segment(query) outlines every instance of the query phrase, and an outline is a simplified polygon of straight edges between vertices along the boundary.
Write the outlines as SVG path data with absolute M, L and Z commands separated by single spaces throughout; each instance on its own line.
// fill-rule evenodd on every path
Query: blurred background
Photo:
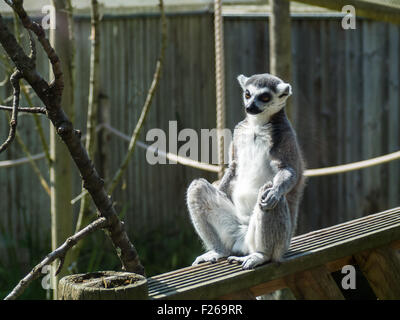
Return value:
M 319 168 L 368 159 L 399 150 L 400 146 L 399 78 L 400 70 L 400 25 L 356 17 L 356 29 L 342 29 L 342 13 L 291 1 L 292 107 L 291 118 L 306 160 L 307 168 Z M 189 265 L 202 251 L 202 246 L 190 222 L 185 202 L 185 191 L 193 179 L 203 177 L 210 181 L 218 180 L 216 174 L 177 164 L 148 164 L 144 150 L 137 147 L 122 181 L 113 194 L 116 207 L 139 254 L 148 276 Z M 200 134 L 200 129 L 216 127 L 216 98 L 213 0 L 165 0 L 168 25 L 168 39 L 161 81 L 139 139 L 144 142 L 146 134 L 151 128 L 159 128 L 168 133 L 169 121 L 177 121 L 178 129 L 191 128 Z M 160 16 L 157 0 L 104 1 L 100 3 L 100 86 L 99 123 L 106 123 L 129 137 L 133 132 L 152 79 L 160 49 Z M 50 196 L 41 188 L 38 177 L 29 163 L 0 168 L 0 298 L 4 296 L 51 248 Z M 300 210 L 297 235 L 397 206 L 400 202 L 400 161 L 394 161 L 387 164 L 336 175 L 309 178 Z M 269 72 L 269 27 L 270 7 L 268 1 L 223 1 L 225 68 L 226 126 L 231 129 L 243 118 L 241 91 L 236 79 L 237 75 Z M 75 127 L 85 133 L 89 90 L 90 60 L 90 1 L 72 1 L 75 49 L 75 81 L 72 113 Z M 77 262 L 71 265 L 68 272 L 86 272 L 100 270 L 118 269 L 120 264 L 109 240 L 101 231 L 86 240 Z M 99 131 L 95 165 L 107 182 L 119 167 L 129 143 L 111 132 Z M 43 151 L 33 116 L 20 114 L 19 134 L 32 156 Z M 24 158 L 26 154 L 20 144 L 14 143 L 0 158 L 0 162 Z M 81 193 L 81 182 L 76 167 L 71 167 L 72 191 L 66 197 L 73 199 Z M 21 297 L 40 299 L 49 296 L 38 281 Z M 50 1 L 23 1 L 32 16 L 42 17 L 41 8 Z M 1 1 L 0 9 L 11 30 L 15 30 L 13 15 L 9 7 Z M 2 83 L 0 90 L 1 103 L 10 105 L 10 83 Z M 38 55 L 38 70 L 47 78 L 48 62 L 40 49 Z M 0 113 L 0 135 L 6 137 L 8 130 L 7 113 Z M 35 162 L 45 179 L 49 179 L 48 165 L 43 157 Z M 1 61 L 0 79 L 5 79 L 9 67 L 4 57 Z M 40 117 L 45 136 L 49 137 L 49 123 L 45 117 Z M 70 219 L 75 225 L 79 209 L 78 200 L 72 207 L 73 215 Z M 39 105 L 39 100 L 32 95 L 34 105 Z

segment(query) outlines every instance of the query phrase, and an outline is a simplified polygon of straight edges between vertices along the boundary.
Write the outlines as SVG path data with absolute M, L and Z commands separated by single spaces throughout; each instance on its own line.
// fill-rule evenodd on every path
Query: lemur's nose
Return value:
M 246 108 L 246 112 L 250 114 L 256 114 L 261 112 L 261 110 L 256 106 L 254 102 L 252 103 L 248 106 Z
M 254 101 L 252 101 L 252 102 L 247 104 L 246 109 L 246 110 L 252 108 L 256 108 L 257 107 Z

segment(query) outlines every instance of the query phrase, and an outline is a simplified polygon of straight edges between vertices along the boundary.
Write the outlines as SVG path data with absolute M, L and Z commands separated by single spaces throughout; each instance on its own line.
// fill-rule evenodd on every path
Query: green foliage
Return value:
M 189 266 L 199 254 L 203 251 L 201 243 L 192 226 L 183 226 L 180 223 L 182 231 L 173 233 L 168 232 L 168 228 L 164 228 L 157 230 L 155 230 L 146 236 L 139 237 L 133 241 L 139 253 L 141 261 L 145 268 L 147 277 L 173 270 L 179 268 Z
M 144 235 L 134 237 L 130 236 L 139 254 L 141 261 L 145 268 L 147 277 L 173 270 L 179 268 L 191 265 L 195 258 L 203 251 L 201 243 L 192 226 L 187 226 L 183 221 L 178 221 L 177 223 L 182 231 L 171 233 L 167 225 L 154 230 Z M 78 268 L 71 270 L 71 273 L 99 271 L 102 270 L 118 270 L 121 265 L 110 240 L 106 237 L 104 233 L 98 232 L 91 236 L 85 244 L 78 261 Z
M 41 242 L 39 235 L 39 225 L 33 221 L 29 216 L 26 210 L 21 210 L 22 232 L 18 233 L 7 232 L 7 228 L 0 224 L 0 249 L 5 252 L 0 260 L 0 299 L 4 298 L 31 269 L 41 259 L 50 251 L 50 235 L 46 236 Z M 22 294 L 21 299 L 46 299 L 46 292 L 41 285 L 41 281 L 36 281 Z M 13 228 L 12 223 L 8 227 Z
M 171 227 L 166 226 L 153 230 L 147 234 L 138 236 L 132 240 L 139 253 L 141 261 L 145 267 L 147 277 L 190 265 L 196 257 L 203 251 L 201 243 L 192 226 L 182 221 L 176 221 L 180 226 L 181 232 L 170 232 Z M 14 238 L 11 233 L 6 231 L 5 227 L 0 224 L 0 246 L 5 253 L 0 260 L 0 299 L 4 298 L 26 274 L 50 252 L 50 232 L 39 241 L 39 227 L 36 223 L 32 223 L 25 212 L 23 212 L 24 232 L 20 233 L 20 239 Z M 82 250 L 79 259 L 68 268 L 69 273 L 81 273 L 105 270 L 119 270 L 121 265 L 110 240 L 103 232 L 97 232 L 88 237 Z M 34 281 L 19 299 L 52 299 L 50 292 L 43 289 L 41 284 L 42 278 Z

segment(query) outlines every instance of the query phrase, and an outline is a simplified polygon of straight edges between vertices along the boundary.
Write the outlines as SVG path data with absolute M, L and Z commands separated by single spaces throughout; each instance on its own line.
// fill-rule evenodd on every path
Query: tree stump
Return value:
M 141 300 L 148 299 L 148 294 L 147 279 L 141 275 L 127 272 L 101 271 L 91 273 L 70 275 L 61 279 L 59 283 L 58 299 L 63 300 Z

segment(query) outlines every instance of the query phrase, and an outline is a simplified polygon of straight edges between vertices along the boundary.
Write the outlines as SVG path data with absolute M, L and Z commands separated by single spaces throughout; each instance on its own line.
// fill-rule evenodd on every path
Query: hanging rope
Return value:
M 395 160 L 400 159 L 400 151 L 395 152 L 378 157 L 365 160 L 342 165 L 315 169 L 306 170 L 304 175 L 309 177 L 329 175 L 343 173 L 361 169 L 378 165 Z
M 218 161 L 219 165 L 218 176 L 221 180 L 224 170 L 224 139 L 223 130 L 225 127 L 225 93 L 224 60 L 223 28 L 222 7 L 222 0 L 215 0 L 214 5 L 214 26 L 215 48 L 215 68 L 216 90 L 216 120 L 218 143 Z
M 395 152 L 381 156 L 361 161 L 336 166 L 314 169 L 305 170 L 304 176 L 311 177 L 330 175 L 349 172 L 383 164 L 391 161 L 400 160 L 400 150 Z M 219 166 L 201 162 L 177 155 L 148 145 L 141 141 L 137 141 L 137 146 L 142 149 L 157 153 L 160 156 L 183 165 L 210 172 L 219 172 Z M 103 129 L 105 129 L 122 139 L 128 142 L 130 141 L 131 137 L 123 133 L 107 124 L 101 124 L 96 127 L 97 132 Z M 27 163 L 31 160 L 27 158 L 19 158 L 21 159 L 0 161 L 0 168 L 7 168 Z M 44 152 L 31 157 L 32 160 L 39 160 L 44 158 Z M 82 139 L 86 138 L 85 134 Z

